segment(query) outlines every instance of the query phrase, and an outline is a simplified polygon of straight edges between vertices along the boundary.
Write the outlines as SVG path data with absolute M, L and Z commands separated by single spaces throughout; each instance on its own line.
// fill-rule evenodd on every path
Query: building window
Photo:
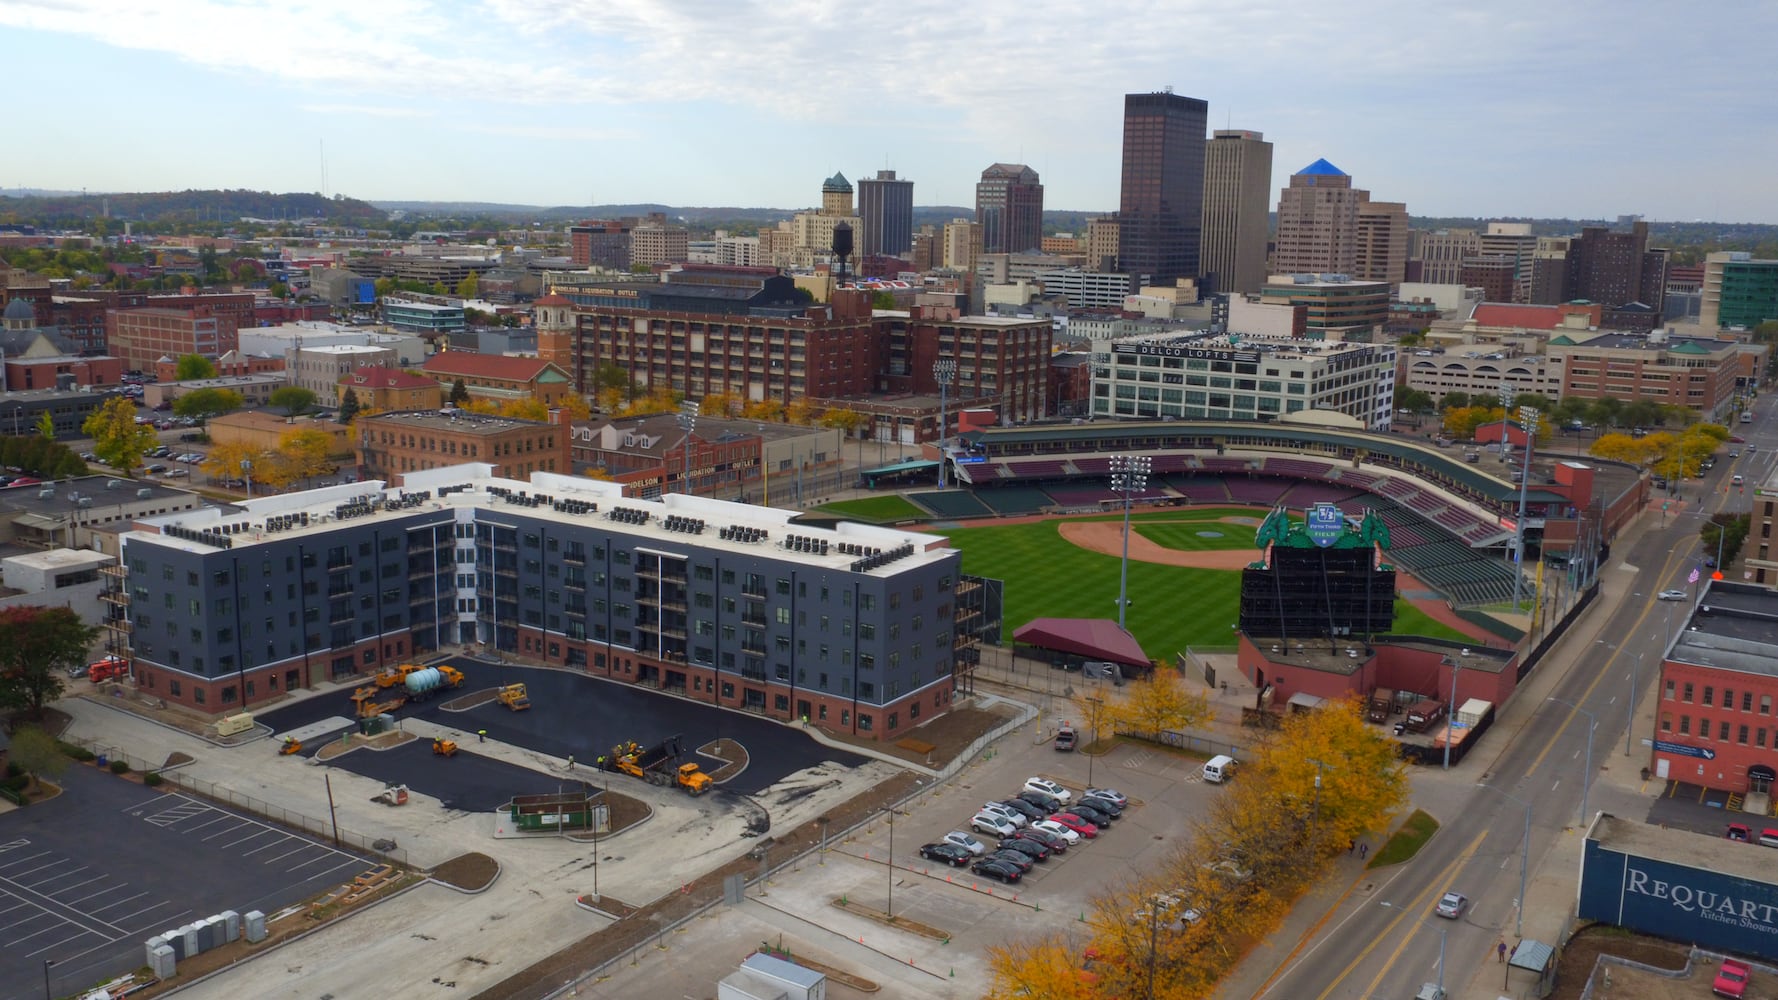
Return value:
M 1719 721 L 1718 741 L 1725 743 L 1729 741 L 1730 733 L 1730 724 L 1726 721 Z
M 1756 745 L 1762 748 L 1766 747 L 1767 731 L 1766 727 L 1759 727 L 1756 731 Z
M 1663 713 L 1661 717 L 1661 730 L 1664 732 L 1672 732 L 1672 717 L 1670 713 Z
M 1703 689 L 1701 704 L 1706 707 L 1712 707 L 1714 703 L 1714 686 L 1706 685 Z
M 1690 735 L 1690 717 L 1687 715 L 1681 715 L 1679 721 L 1679 735 Z
M 1665 700 L 1675 700 L 1676 682 L 1670 679 L 1665 681 L 1664 694 Z
M 1772 700 L 1770 695 L 1761 695 L 1759 713 L 1762 715 L 1772 715 Z
M 1735 706 L 1735 700 L 1731 689 L 1724 689 L 1721 704 L 1725 710 L 1733 710 Z
M 1749 736 L 1749 727 L 1746 725 L 1739 725 L 1737 733 L 1737 742 L 1742 745 L 1747 745 Z
M 1682 701 L 1689 704 L 1693 702 L 1694 685 L 1690 682 L 1685 682 L 1682 689 Z
M 1743 691 L 1742 696 L 1741 711 L 1744 713 L 1750 713 L 1752 710 L 1752 692 L 1748 691 Z

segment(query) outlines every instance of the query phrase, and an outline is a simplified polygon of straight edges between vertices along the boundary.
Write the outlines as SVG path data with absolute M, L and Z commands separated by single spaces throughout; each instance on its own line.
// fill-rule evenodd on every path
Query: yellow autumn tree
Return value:
M 459 408 L 465 412 L 475 414 L 493 416 L 499 414 L 501 406 L 500 402 L 484 397 L 476 397 L 459 404 Z
M 770 422 L 782 422 L 784 418 L 784 405 L 776 400 L 767 399 L 747 403 L 742 413 L 746 419 L 751 420 Z
M 1104 691 L 1098 688 L 1087 687 L 1076 690 L 1071 700 L 1077 717 L 1068 721 L 1079 730 L 1085 730 L 1088 739 L 1081 741 L 1089 744 L 1097 741 L 1108 734 L 1115 722 L 1116 699 L 1107 697 Z
M 1459 440 L 1470 440 L 1474 438 L 1477 429 L 1485 424 L 1501 421 L 1505 411 L 1499 407 L 1455 407 L 1444 412 L 1443 429 L 1446 436 Z
M 1124 685 L 1108 706 L 1110 718 L 1120 730 L 1159 742 L 1163 731 L 1182 730 L 1206 723 L 1213 717 L 1206 694 L 1194 690 L 1176 668 L 1158 662 L 1148 676 Z
M 1079 950 L 1058 934 L 1032 938 L 1016 938 L 1007 942 L 990 946 L 988 956 L 993 979 L 986 1000 L 1092 1000 L 1106 995 L 1099 990 L 1097 973 L 1083 969 Z
M 699 415 L 722 418 L 729 418 L 741 412 L 744 406 L 743 400 L 732 394 L 724 392 L 710 393 L 699 400 Z
M 1640 466 L 1650 463 L 1658 457 L 1657 449 L 1646 443 L 1646 438 L 1640 439 L 1634 438 L 1628 434 L 1619 432 L 1603 435 L 1598 438 L 1589 449 L 1588 453 L 1597 458 Z
M 870 418 L 854 410 L 843 408 L 831 408 L 823 412 L 818 422 L 822 426 L 842 429 L 848 436 L 852 436 L 869 423 Z
M 499 415 L 509 418 L 543 422 L 549 420 L 549 407 L 542 401 L 532 396 L 505 401 L 499 408 Z
M 1315 711 L 1287 713 L 1280 726 L 1258 745 L 1231 790 L 1236 792 L 1234 806 L 1247 814 L 1231 817 L 1230 829 L 1247 829 L 1246 822 L 1268 815 L 1274 828 L 1300 822 L 1306 835 L 1297 840 L 1318 842 L 1324 851 L 1343 850 L 1353 840 L 1384 828 L 1392 814 L 1407 800 L 1407 771 L 1392 742 L 1381 729 L 1364 723 L 1359 698 L 1354 696 L 1322 703 Z
M 242 461 L 251 462 L 252 478 L 259 483 L 264 481 L 260 471 L 262 466 L 268 469 L 272 463 L 271 453 L 262 448 L 239 442 L 221 442 L 212 447 L 204 461 L 199 464 L 199 469 L 214 479 L 226 479 L 243 478 Z
M 558 405 L 566 419 L 573 421 L 583 421 L 589 419 L 591 415 L 591 407 L 586 398 L 577 394 L 570 394 L 563 397 L 558 401 Z
M 806 399 L 798 398 L 784 408 L 783 420 L 791 424 L 801 426 L 808 426 L 814 423 L 816 415 L 816 409 Z
M 609 414 L 614 414 L 624 406 L 625 400 L 625 391 L 622 387 L 606 386 L 598 390 L 595 397 L 598 408 L 603 412 Z
M 297 427 L 280 435 L 276 453 L 277 463 L 289 476 L 291 481 L 305 480 L 328 472 L 334 467 L 328 460 L 328 452 L 331 442 L 329 436 L 322 430 L 312 427 Z

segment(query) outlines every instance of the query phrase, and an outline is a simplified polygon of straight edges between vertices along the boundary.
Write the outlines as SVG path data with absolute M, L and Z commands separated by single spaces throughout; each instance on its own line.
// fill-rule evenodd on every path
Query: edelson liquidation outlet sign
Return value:
M 1695 834 L 1679 834 L 1697 839 L 1695 863 L 1687 864 L 1647 857 L 1611 847 L 1589 837 L 1583 855 L 1578 916 L 1672 939 L 1690 940 L 1707 949 L 1778 960 L 1778 884 L 1692 865 L 1710 865 L 1712 855 L 1724 850 L 1749 851 L 1749 863 L 1765 858 L 1752 852 L 1770 851 L 1759 846 Z

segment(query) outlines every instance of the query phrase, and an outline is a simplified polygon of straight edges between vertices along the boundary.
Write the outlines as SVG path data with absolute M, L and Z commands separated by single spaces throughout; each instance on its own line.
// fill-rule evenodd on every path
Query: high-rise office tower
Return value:
M 983 171 L 976 187 L 976 221 L 981 225 L 982 253 L 1018 253 L 1040 249 L 1042 233 L 1043 189 L 1036 171 L 1023 164 L 996 163 Z
M 1216 130 L 1205 148 L 1200 274 L 1214 293 L 1255 292 L 1265 283 L 1269 204 L 1273 148 L 1258 131 Z
M 1361 192 L 1352 188 L 1352 178 L 1324 159 L 1319 159 L 1291 176 L 1289 186 L 1280 192 L 1273 272 L 1279 274 L 1316 273 L 1352 274 L 1356 266 L 1357 218 Z
M 875 178 L 860 179 L 857 186 L 859 215 L 862 221 L 858 252 L 860 256 L 888 255 L 895 256 L 909 251 L 912 245 L 913 223 L 913 181 L 898 178 L 894 170 L 879 170 Z
M 1451 229 L 1435 231 L 1411 231 L 1409 259 L 1420 262 L 1420 282 L 1433 284 L 1459 284 L 1464 260 L 1480 254 L 1480 236 L 1475 229 Z
M 1199 274 L 1204 203 L 1207 102 L 1163 91 L 1125 96 L 1119 223 L 1120 270 L 1166 283 L 1181 277 L 1194 278 Z
M 1354 275 L 1362 280 L 1387 282 L 1398 286 L 1404 279 L 1406 266 L 1409 224 L 1405 203 L 1370 201 L 1368 192 L 1359 191 L 1360 199 L 1356 220 Z
M 1538 241 L 1529 223 L 1490 222 L 1480 238 L 1480 254 L 1484 256 L 1503 257 L 1513 261 L 1513 284 L 1511 301 L 1517 303 L 1531 303 L 1534 266 Z

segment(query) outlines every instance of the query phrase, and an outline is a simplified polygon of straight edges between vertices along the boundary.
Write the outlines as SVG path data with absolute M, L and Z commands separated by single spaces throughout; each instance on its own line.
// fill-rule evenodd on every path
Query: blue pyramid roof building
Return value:
M 1323 158 L 1317 160 L 1297 173 L 1301 175 L 1336 176 L 1347 176 L 1345 172 L 1341 170 Z

